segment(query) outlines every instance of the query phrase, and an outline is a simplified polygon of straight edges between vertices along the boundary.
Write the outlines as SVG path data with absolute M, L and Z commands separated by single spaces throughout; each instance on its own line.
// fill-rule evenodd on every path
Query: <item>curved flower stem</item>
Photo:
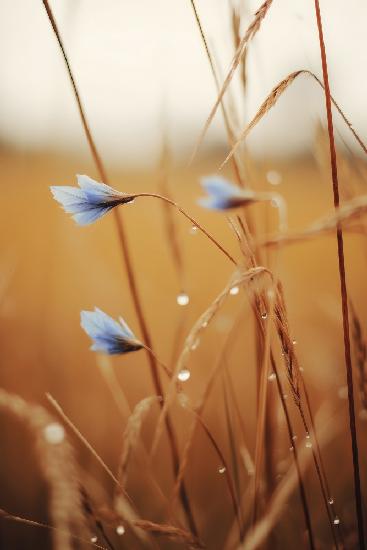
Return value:
M 174 374 L 172 370 L 159 359 L 150 347 L 140 342 L 140 343 L 145 350 L 153 357 L 155 361 L 164 371 L 170 380 L 171 380 Z
M 230 254 L 201 224 L 187 213 L 179 204 L 172 200 L 168 198 L 158 194 L 152 193 L 139 193 L 130 195 L 134 198 L 145 197 L 150 197 L 159 199 L 164 201 L 174 207 L 196 227 L 229 259 L 234 265 L 238 265 L 234 258 Z
M 76 83 L 57 24 L 50 6 L 48 0 L 42 0 L 44 7 L 58 43 L 65 63 L 74 94 L 82 124 L 92 156 L 95 162 L 101 181 L 108 183 L 107 175 L 90 130 Z M 125 230 L 122 219 L 118 215 L 117 210 L 114 210 L 114 217 L 119 238 L 131 294 L 141 331 L 145 341 L 151 348 L 152 344 L 150 333 L 145 318 L 137 286 Z M 166 426 L 171 452 L 174 477 L 176 478 L 179 466 L 179 456 L 177 439 L 169 416 L 166 417 Z M 197 536 L 198 532 L 196 526 L 186 488 L 183 484 L 180 491 L 180 496 L 182 504 L 188 523 L 193 534 Z M 155 358 L 149 353 L 147 354 L 154 387 L 157 395 L 163 395 L 162 386 Z

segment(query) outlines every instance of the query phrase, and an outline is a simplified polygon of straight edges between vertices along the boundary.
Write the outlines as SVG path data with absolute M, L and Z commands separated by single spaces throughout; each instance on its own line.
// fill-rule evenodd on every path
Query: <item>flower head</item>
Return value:
M 66 212 L 72 214 L 75 221 L 80 225 L 86 225 L 92 223 L 118 205 L 133 201 L 134 197 L 116 190 L 107 185 L 95 181 L 85 175 L 77 175 L 77 179 L 79 188 L 70 186 L 51 186 L 50 188 L 54 198 L 57 200 Z
M 205 208 L 223 210 L 243 206 L 256 200 L 256 196 L 254 192 L 250 190 L 241 189 L 223 178 L 219 176 L 210 176 L 202 179 L 201 184 L 208 194 L 207 197 L 199 199 L 199 204 Z
M 144 347 L 142 343 L 138 341 L 124 320 L 120 317 L 118 322 L 96 307 L 94 311 L 81 311 L 81 326 L 93 341 L 91 350 L 104 352 L 110 355 L 123 354 L 138 350 Z

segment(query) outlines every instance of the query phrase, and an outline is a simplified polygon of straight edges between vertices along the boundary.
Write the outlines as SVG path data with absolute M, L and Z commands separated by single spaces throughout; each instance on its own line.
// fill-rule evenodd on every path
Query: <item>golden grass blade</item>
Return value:
M 11 514 L 0 508 L 0 518 L 3 519 L 27 525 L 31 527 L 36 527 L 53 531 L 60 531 L 59 527 L 56 527 L 33 520 Z M 107 550 L 106 547 L 100 545 L 96 543 L 91 542 L 91 540 L 84 539 L 68 531 L 65 531 L 65 535 L 67 535 L 71 538 L 77 541 L 82 542 L 92 547 L 97 548 L 103 550 Z
M 191 354 L 191 352 L 202 332 L 206 329 L 217 313 L 227 297 L 232 287 L 241 285 L 253 278 L 265 273 L 271 275 L 270 271 L 263 267 L 258 267 L 249 270 L 243 273 L 237 272 L 231 277 L 230 281 L 225 288 L 216 298 L 199 318 L 193 326 L 186 339 L 182 351 L 175 367 L 173 375 L 158 421 L 151 449 L 151 456 L 155 453 L 158 443 L 163 431 L 164 423 L 168 410 L 174 399 L 175 395 L 175 390 L 177 377 L 180 371 L 186 366 Z
M 117 478 L 122 486 L 125 486 L 129 459 L 139 439 L 144 419 L 149 412 L 152 406 L 160 401 L 159 396 L 150 396 L 141 400 L 135 407 L 128 420 L 123 436 L 123 447 L 120 459 Z
M 256 522 L 258 510 L 260 493 L 261 473 L 262 462 L 264 450 L 264 441 L 266 417 L 268 378 L 269 365 L 271 342 L 271 321 L 273 317 L 275 292 L 272 290 L 267 293 L 269 298 L 268 305 L 268 321 L 265 326 L 264 335 L 263 355 L 259 381 L 257 421 L 256 430 L 255 461 L 254 494 L 253 523 Z
M 118 497 L 116 497 L 116 505 L 119 513 L 124 521 L 126 522 L 133 528 L 134 522 L 139 518 L 135 510 L 135 505 L 117 478 L 112 472 L 88 441 L 81 433 L 65 413 L 57 401 L 48 393 L 45 395 L 50 403 L 65 423 L 94 457 L 117 487 L 118 489 Z M 145 541 L 144 533 L 142 533 L 138 530 L 134 530 L 136 536 L 141 540 Z
M 357 366 L 360 400 L 362 417 L 364 418 L 367 414 L 367 345 L 363 334 L 361 322 L 359 318 L 352 302 L 350 300 L 350 312 L 352 328 L 352 334 L 355 350 L 355 357 Z
M 0 389 L 0 409 L 24 423 L 34 437 L 35 443 L 36 457 L 41 469 L 42 474 L 49 488 L 49 512 L 54 527 L 53 534 L 53 541 L 55 550 L 72 550 L 72 545 L 70 539 L 70 531 L 75 530 L 76 534 L 88 532 L 85 524 L 79 490 L 79 482 L 76 463 L 74 457 L 73 450 L 68 440 L 60 435 L 60 439 L 55 442 L 47 438 L 48 427 L 56 424 L 55 419 L 42 407 L 38 405 L 32 405 L 26 402 L 20 397 Z
M 123 220 L 119 215 L 117 209 L 113 209 L 113 213 L 117 234 L 119 240 L 130 291 L 135 310 L 144 341 L 148 348 L 152 349 L 152 341 L 150 331 L 146 321 L 133 267 L 124 224 Z M 48 0 L 42 0 L 46 13 L 59 45 L 73 90 L 79 113 L 86 138 L 101 179 L 104 183 L 108 184 L 107 175 L 93 138 L 87 119 L 73 72 L 54 16 Z M 178 468 L 178 453 L 176 437 L 172 424 L 167 417 L 166 425 L 169 442 L 172 461 L 172 467 L 175 475 Z M 159 396 L 163 395 L 163 389 L 159 373 L 154 354 L 147 353 L 148 362 L 155 393 Z M 194 533 L 197 533 L 195 522 L 193 517 L 189 500 L 184 486 L 182 486 L 181 493 L 181 500 L 183 508 L 189 524 Z
M 225 365 L 224 360 L 226 354 L 237 333 L 238 324 L 236 323 L 229 332 L 218 358 L 206 382 L 204 389 L 200 398 L 194 409 L 200 417 L 203 413 L 209 398 L 215 382 Z M 182 454 L 179 471 L 177 476 L 175 486 L 171 498 L 172 503 L 177 498 L 178 492 L 184 476 L 188 462 L 189 454 L 192 448 L 194 435 L 198 424 L 197 417 L 191 425 Z
M 295 80 L 299 75 L 309 75 L 325 90 L 323 83 L 311 71 L 305 70 L 299 70 L 289 74 L 288 76 L 275 86 L 261 105 L 254 117 L 244 129 L 240 135 L 225 159 L 220 166 L 220 170 L 230 160 L 237 150 L 242 142 L 248 135 L 251 131 L 262 119 L 277 102 L 281 96 Z M 333 97 L 331 96 L 331 102 L 332 102 L 363 151 L 367 154 L 367 147 L 363 141 L 354 129 L 352 124 L 341 109 Z
M 250 40 L 252 40 L 260 28 L 261 24 L 272 4 L 273 0 L 265 0 L 255 15 L 244 36 L 241 40 L 236 51 L 229 70 L 219 93 L 216 101 L 200 134 L 189 162 L 191 165 L 202 143 L 208 129 L 214 117 L 219 106 L 222 102 L 223 97 L 246 50 L 247 45 Z
M 201 541 L 186 530 L 170 525 L 164 524 L 160 524 L 145 520 L 138 520 L 134 523 L 139 528 L 157 536 L 159 536 L 170 539 L 177 542 L 184 543 L 188 548 L 197 549 L 201 549 L 206 548 Z
M 279 243 L 286 244 L 293 244 L 308 239 L 316 237 L 320 235 L 334 231 L 338 224 L 348 225 L 363 216 L 367 215 L 367 195 L 362 195 L 345 202 L 340 206 L 338 210 L 331 213 L 314 222 L 306 229 L 297 233 L 276 235 L 259 242 L 259 246 L 273 246 Z
M 284 478 L 270 499 L 267 509 L 262 517 L 247 535 L 243 543 L 238 550 L 254 550 L 262 547 L 263 544 L 271 531 L 275 526 L 282 513 L 287 502 L 297 486 L 298 481 L 296 468 L 293 464 Z M 340 420 L 338 423 L 333 417 L 332 421 L 328 421 L 329 416 L 324 409 L 319 415 L 318 430 L 322 447 L 327 446 L 335 437 L 340 429 Z M 301 473 L 304 474 L 311 461 L 312 456 L 304 441 L 299 447 L 299 464 L 301 469 Z

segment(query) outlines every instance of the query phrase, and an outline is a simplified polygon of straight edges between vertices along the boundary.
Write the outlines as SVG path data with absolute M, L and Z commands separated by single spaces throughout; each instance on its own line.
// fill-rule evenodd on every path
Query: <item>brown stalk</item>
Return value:
M 253 524 L 256 524 L 258 510 L 261 478 L 261 469 L 265 443 L 264 439 L 266 420 L 266 416 L 268 388 L 268 381 L 269 359 L 271 343 L 271 334 L 270 323 L 272 319 L 274 306 L 273 301 L 269 300 L 268 308 L 269 310 L 268 316 L 269 322 L 267 322 L 264 328 L 263 351 L 262 363 L 259 376 L 258 397 L 257 423 L 256 428 L 255 461 L 254 496 L 253 519 Z
M 217 378 L 224 365 L 224 357 L 229 347 L 233 340 L 235 334 L 233 329 L 238 327 L 232 327 L 223 346 L 223 348 L 216 362 L 214 367 L 210 373 L 199 401 L 195 407 L 196 415 L 200 416 L 203 414 L 205 407 Z M 180 468 L 171 498 L 172 502 L 176 498 L 179 491 L 179 487 L 182 482 L 186 468 L 187 467 L 189 454 L 192 447 L 194 436 L 198 422 L 197 417 L 195 419 L 190 428 L 182 454 Z M 243 438 L 243 446 L 249 457 L 250 455 L 244 437 Z M 252 461 L 251 456 L 250 459 Z
M 215 245 L 235 266 L 237 263 L 234 259 L 214 237 L 196 220 L 187 213 L 179 204 L 172 200 L 167 197 L 154 193 L 139 193 L 130 195 L 130 196 L 134 198 L 145 197 L 157 198 L 174 207 L 185 217 Z
M 359 378 L 359 387 L 360 399 L 362 410 L 367 412 L 367 347 L 362 330 L 362 326 L 352 302 L 350 302 L 350 312 L 353 331 L 352 331 L 355 350 L 355 354 Z
M 314 549 L 314 540 L 308 504 L 305 489 L 299 467 L 297 449 L 293 454 L 298 474 L 300 496 L 307 530 L 309 535 L 310 548 Z M 259 331 L 258 332 L 260 339 L 259 343 L 262 347 L 265 337 L 265 328 L 263 318 L 263 312 L 267 310 L 266 300 L 263 293 L 258 293 L 255 289 L 253 306 L 255 317 Z M 273 353 L 271 350 L 270 356 L 270 360 L 277 379 L 277 387 L 286 421 L 287 425 L 290 445 L 293 449 L 294 445 L 294 434 L 287 405 L 284 396 Z M 242 237 L 238 232 L 241 248 L 243 239 L 245 240 L 246 249 L 245 256 L 248 260 L 248 263 L 254 270 L 256 265 L 256 259 L 252 251 L 252 247 L 247 245 L 252 239 L 247 227 L 243 224 L 241 219 L 238 219 L 242 232 Z M 278 326 L 278 334 L 283 346 L 286 339 L 280 332 L 281 327 Z M 291 371 L 288 363 L 287 368 L 288 379 L 290 380 L 289 375 Z M 277 307 L 279 300 L 279 296 L 278 294 L 276 305 Z M 292 382 L 291 387 L 295 386 Z
M 237 498 L 234 484 L 227 462 L 220 448 L 208 427 L 200 415 L 192 409 L 189 411 L 193 414 L 207 436 L 213 447 L 219 459 L 224 470 L 224 474 L 226 481 L 232 504 L 234 512 L 235 517 L 238 523 L 239 535 L 240 540 L 244 539 L 243 538 L 244 534 L 242 526 L 240 509 L 240 505 Z
M 263 20 L 271 6 L 273 0 L 265 0 L 255 15 L 244 36 L 241 40 L 236 51 L 229 70 L 219 93 L 216 101 L 200 134 L 190 159 L 190 164 L 192 163 L 212 121 L 227 89 L 242 58 L 245 53 L 248 42 L 254 37 L 260 28 L 262 20 Z
M 11 514 L 0 508 L 0 519 L 3 519 L 14 522 L 24 524 L 31 527 L 36 527 L 56 532 L 60 532 L 64 535 L 66 535 L 78 542 L 82 542 L 92 547 L 97 548 L 103 550 L 107 550 L 106 547 L 100 545 L 75 535 L 69 531 L 50 525 L 46 524 L 33 520 Z
M 0 388 L 0 408 L 1 412 L 9 415 L 22 423 L 30 432 L 35 450 L 35 455 L 43 477 L 47 485 L 49 494 L 49 514 L 55 529 L 53 533 L 53 545 L 56 550 L 71 550 L 70 531 L 74 528 L 78 534 L 87 535 L 89 531 L 85 524 L 79 490 L 79 483 L 77 467 L 72 446 L 66 437 L 57 443 L 49 442 L 46 434 L 49 427 L 55 424 L 55 418 L 45 409 L 38 405 L 29 404 L 17 395 L 9 393 Z
M 52 406 L 65 423 L 79 440 L 88 450 L 91 453 L 113 482 L 119 488 L 119 497 L 123 502 L 123 509 L 124 511 L 123 520 L 133 527 L 134 523 L 133 522 L 138 519 L 134 502 L 132 500 L 117 477 L 113 474 L 111 470 L 95 450 L 70 419 L 56 400 L 48 393 L 46 393 L 46 397 Z M 141 532 L 135 530 L 134 533 L 138 538 L 144 540 Z
M 270 274 L 269 270 L 263 267 L 258 267 L 247 271 L 243 273 L 236 273 L 232 276 L 230 281 L 223 290 L 210 305 L 194 324 L 185 340 L 183 348 L 175 367 L 172 380 L 171 381 L 156 428 L 151 449 L 151 455 L 153 455 L 157 447 L 158 442 L 162 433 L 165 418 L 172 403 L 175 395 L 176 379 L 178 374 L 185 366 L 191 354 L 191 350 L 195 347 L 195 343 L 203 330 L 205 330 L 214 317 L 229 294 L 232 287 L 243 284 L 245 281 L 264 273 Z
M 126 485 L 126 481 L 129 459 L 139 439 L 140 434 L 145 416 L 148 414 L 151 408 L 159 399 L 156 395 L 145 398 L 138 402 L 128 420 L 123 436 L 123 444 L 119 462 L 118 473 L 117 478 L 124 487 Z
M 308 408 L 308 412 L 311 419 L 313 439 L 317 442 L 317 434 L 314 428 L 313 421 L 313 417 L 306 387 L 290 335 L 287 318 L 285 302 L 281 285 L 278 283 L 278 299 L 276 305 L 277 328 L 286 367 L 289 382 L 295 404 L 299 412 L 306 436 L 310 439 L 310 431 L 307 419 L 303 407 L 300 382 L 302 385 L 306 398 L 306 404 Z M 335 546 L 338 549 L 338 543 L 329 504 L 330 493 L 325 471 L 323 467 L 321 454 L 319 451 L 319 458 L 314 448 L 313 442 L 311 442 L 311 448 L 315 467 L 320 486 L 322 496 Z M 318 442 L 317 449 L 320 449 Z M 339 526 L 337 531 L 340 533 Z
M 135 523 L 136 527 L 146 531 L 154 535 L 168 538 L 174 541 L 186 544 L 188 548 L 197 549 L 202 549 L 206 547 L 203 544 L 197 537 L 193 537 L 192 534 L 185 530 L 171 525 L 155 523 L 147 520 L 137 520 Z
M 259 241 L 258 246 L 273 246 L 277 244 L 293 244 L 303 240 L 309 239 L 333 231 L 338 225 L 343 225 L 344 229 L 348 229 L 352 223 L 367 214 L 367 195 L 362 195 L 345 202 L 339 207 L 337 211 L 322 218 L 314 222 L 307 228 L 299 232 L 286 234 L 280 234 L 268 237 L 264 241 Z
M 100 156 L 97 149 L 89 127 L 76 83 L 56 22 L 49 4 L 48 0 L 42 0 L 44 6 L 49 20 L 57 40 L 66 65 L 67 70 L 74 93 L 82 123 L 91 152 L 101 179 L 104 183 L 108 183 L 107 175 Z M 125 230 L 122 219 L 119 216 L 117 210 L 114 210 L 114 217 L 117 231 L 120 242 L 130 290 L 138 320 L 144 341 L 150 349 L 152 347 L 152 342 L 149 330 L 145 319 L 134 273 Z M 173 472 L 175 478 L 179 465 L 179 457 L 177 441 L 170 417 L 166 416 L 165 422 L 171 451 Z M 185 486 L 182 485 L 180 494 L 182 505 L 190 527 L 194 534 L 197 535 L 197 530 Z M 157 395 L 163 397 L 163 389 L 154 355 L 148 353 L 147 355 L 154 387 Z
M 263 516 L 257 523 L 253 530 L 248 533 L 243 545 L 241 546 L 241 550 L 254 550 L 258 548 L 262 548 L 271 531 L 276 525 L 287 502 L 289 502 L 290 497 L 297 485 L 299 474 L 303 474 L 309 464 L 310 459 L 304 444 L 301 452 L 300 450 L 298 463 L 300 469 L 298 473 L 295 465 L 293 466 L 279 485 L 270 499 L 266 510 Z M 335 437 L 338 423 L 334 422 L 325 423 L 324 421 L 321 432 L 321 441 L 323 445 L 327 445 Z
M 220 170 L 229 161 L 236 152 L 241 143 L 248 135 L 251 131 L 262 119 L 277 102 L 281 96 L 296 79 L 299 75 L 306 75 L 311 76 L 325 91 L 325 87 L 318 77 L 308 70 L 299 70 L 291 73 L 274 87 L 270 93 L 263 102 L 255 115 L 243 130 L 225 159 L 220 166 Z M 341 116 L 343 120 L 364 152 L 367 154 L 367 147 L 354 129 L 352 124 L 346 116 L 333 97 L 330 94 L 330 99 Z
M 220 93 L 220 84 L 211 53 L 209 49 L 202 25 L 199 16 L 195 3 L 195 0 L 190 0 L 193 10 L 195 18 L 206 53 L 216 87 L 218 94 Z M 231 147 L 235 141 L 235 136 L 231 127 L 230 121 L 222 97 L 220 101 L 221 109 L 224 121 L 227 134 L 228 141 Z M 233 167 L 236 178 L 240 186 L 243 186 L 243 183 L 237 159 L 233 156 Z
M 352 363 L 349 328 L 348 297 L 345 268 L 343 234 L 342 228 L 339 223 L 337 226 L 337 238 L 338 260 L 340 284 L 342 307 L 344 342 L 345 361 L 348 393 L 349 419 L 352 449 L 354 477 L 355 505 L 356 505 L 359 545 L 361 550 L 365 550 L 364 525 L 362 496 L 360 480 L 359 461 L 358 444 L 355 415 L 355 410 Z M 330 91 L 327 62 L 326 51 L 324 40 L 319 0 L 315 0 L 315 8 L 319 37 L 323 76 L 325 91 L 325 98 L 330 148 L 330 157 L 334 203 L 335 210 L 339 209 L 339 189 L 337 165 Z

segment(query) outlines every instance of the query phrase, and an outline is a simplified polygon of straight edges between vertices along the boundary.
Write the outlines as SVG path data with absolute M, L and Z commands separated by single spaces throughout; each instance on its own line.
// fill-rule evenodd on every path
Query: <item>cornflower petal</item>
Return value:
M 96 307 L 94 311 L 81 311 L 81 325 L 84 330 L 92 340 L 93 344 L 91 350 L 104 352 L 110 355 L 119 354 L 123 354 L 138 350 L 144 347 L 142 343 L 138 341 L 131 330 L 126 323 L 120 317 L 120 322 L 115 320 Z
M 67 213 L 72 214 L 73 219 L 80 225 L 87 225 L 92 223 L 103 216 L 116 206 L 122 204 L 133 201 L 135 196 L 120 192 L 105 184 L 97 182 L 85 175 L 77 175 L 77 179 L 79 187 L 65 186 L 51 186 L 50 189 L 54 197 L 60 204 Z

